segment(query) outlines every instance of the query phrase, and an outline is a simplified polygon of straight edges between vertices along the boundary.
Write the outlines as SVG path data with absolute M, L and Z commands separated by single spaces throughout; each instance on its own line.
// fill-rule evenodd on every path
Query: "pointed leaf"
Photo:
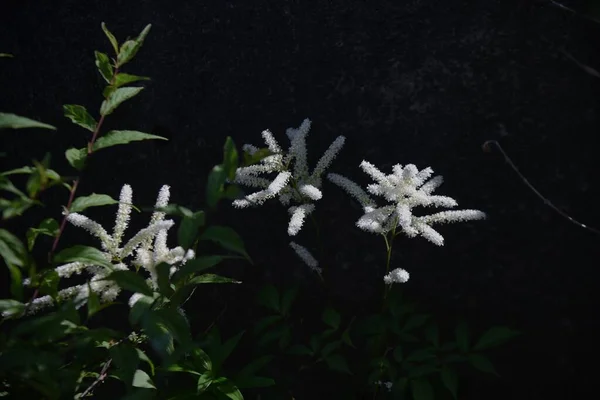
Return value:
M 219 244 L 226 249 L 227 249 L 242 255 L 252 264 L 251 260 L 245 249 L 243 241 L 239 235 L 231 228 L 223 226 L 211 226 L 205 230 L 199 240 L 207 240 L 215 242 Z
M 119 67 L 122 66 L 131 60 L 137 53 L 142 46 L 143 42 L 150 30 L 151 26 L 149 23 L 135 40 L 129 40 L 123 43 L 120 49 L 117 60 Z
M 37 236 L 41 234 L 52 237 L 56 237 L 59 231 L 59 224 L 54 218 L 48 218 L 41 222 L 38 228 L 29 228 L 26 234 L 28 243 L 28 250 L 32 252 Z
M 0 255 L 3 259 L 6 265 L 14 265 L 18 267 L 24 267 L 26 264 L 27 256 L 27 252 L 21 240 L 5 229 L 0 229 Z
M 238 167 L 238 153 L 232 138 L 228 136 L 224 146 L 223 167 L 225 174 L 226 178 L 232 181 L 235 177 L 236 172 Z
M 221 384 L 217 387 L 217 391 L 218 390 L 222 393 L 228 398 L 232 400 L 242 400 L 244 399 L 241 393 L 235 385 L 228 381 L 227 383 Z
M 160 139 L 161 140 L 169 140 L 163 137 L 145 133 L 137 131 L 123 130 L 112 130 L 103 136 L 97 139 L 93 146 L 93 150 L 95 151 L 112 146 L 125 144 L 129 143 L 133 141 L 152 140 Z
M 104 116 L 111 114 L 120 104 L 129 99 L 135 96 L 145 88 L 141 87 L 123 87 L 117 89 L 113 91 L 107 99 L 103 101 L 100 110 L 100 114 Z
M 94 292 L 88 282 L 88 297 L 87 302 L 88 316 L 87 314 L 88 319 L 98 312 L 101 306 L 100 301 L 97 294 Z
M 182 266 L 179 269 L 174 276 L 173 281 L 176 282 L 192 274 L 198 273 L 215 266 L 223 261 L 223 257 L 219 256 L 203 256 L 188 261 Z
M 178 231 L 178 241 L 179 245 L 185 249 L 189 249 L 193 244 L 198 237 L 199 229 L 204 225 L 205 221 L 205 216 L 204 211 L 199 211 L 194 213 L 192 217 L 184 217 L 180 224 Z
M 55 130 L 57 129 L 54 126 L 37 121 L 24 117 L 9 113 L 0 113 L 0 129 L 4 129 L 8 128 L 12 129 L 33 128 L 41 128 Z
M 71 148 L 65 151 L 65 156 L 71 166 L 75 168 L 76 170 L 80 171 L 84 168 L 87 155 L 87 149 L 81 149 Z
M 112 84 L 113 87 L 118 88 L 124 85 L 135 82 L 145 80 L 150 80 L 150 78 L 148 77 L 143 76 L 139 76 L 123 73 L 118 73 L 118 74 L 114 76 L 114 80 Z
M 112 269 L 112 263 L 105 258 L 104 253 L 94 247 L 77 245 L 63 250 L 59 253 L 55 255 L 53 260 L 55 264 L 65 264 L 73 262 L 80 262 L 95 265 L 104 266 Z
M 337 311 L 330 307 L 329 307 L 324 310 L 324 311 L 322 315 L 322 321 L 331 327 L 335 329 L 337 329 L 338 328 L 341 321 L 341 319 L 340 315 Z
M 242 283 L 233 279 L 213 274 L 205 274 L 192 278 L 189 282 L 189 284 L 192 285 L 210 283 Z
M 94 119 L 83 106 L 79 105 L 68 104 L 63 106 L 64 116 L 70 119 L 74 123 L 92 132 L 96 130 L 97 123 Z
M 467 357 L 472 366 L 481 371 L 484 372 L 499 376 L 490 360 L 486 357 L 481 354 L 471 354 Z
M 474 347 L 474 350 L 481 350 L 497 346 L 504 343 L 509 340 L 519 335 L 520 333 L 507 327 L 500 326 L 496 327 L 493 327 L 483 334 Z
M 421 378 L 417 379 L 410 381 L 411 390 L 414 400 L 434 400 L 434 392 L 432 387 L 428 380 Z
M 107 83 L 110 83 L 113 77 L 113 69 L 109 58 L 106 54 L 101 52 L 95 51 L 95 62 L 98 70 Z
M 116 54 L 120 53 L 119 52 L 119 48 L 118 43 L 114 35 L 109 31 L 104 22 L 101 22 L 101 27 L 105 34 L 109 40 Z
M 440 373 L 441 375 L 441 379 L 444 385 L 451 393 L 454 399 L 457 399 L 458 380 L 458 376 L 455 370 L 449 366 L 445 365 L 442 369 Z
M 469 334 L 469 330 L 467 325 L 464 321 L 459 323 L 455 329 L 455 336 L 457 345 L 460 350 L 464 352 L 468 351 L 470 345 Z
M 215 165 L 209 174 L 207 182 L 206 193 L 206 197 L 208 206 L 212 208 L 216 207 L 219 200 L 222 196 L 224 191 L 224 184 L 226 180 L 227 176 L 225 170 L 222 165 Z
M 80 212 L 90 207 L 118 204 L 120 202 L 105 194 L 99 194 L 93 193 L 88 196 L 82 196 L 75 199 L 71 205 L 70 212 Z
M 151 378 L 150 377 L 145 371 L 139 369 L 135 371 L 133 378 L 132 386 L 134 387 L 145 388 L 156 389 Z

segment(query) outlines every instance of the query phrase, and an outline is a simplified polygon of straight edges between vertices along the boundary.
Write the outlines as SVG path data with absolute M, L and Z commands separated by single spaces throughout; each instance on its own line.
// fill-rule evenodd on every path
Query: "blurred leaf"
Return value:
M 277 322 L 282 320 L 282 316 L 280 315 L 273 315 L 269 316 L 266 316 L 254 323 L 254 327 L 253 332 L 257 335 L 261 334 L 262 331 L 266 328 L 276 323 Z
M 405 325 L 403 326 L 402 331 L 406 333 L 411 330 L 417 328 L 418 328 L 425 324 L 429 318 L 429 315 L 423 314 L 418 314 L 411 316 L 407 321 Z
M 228 398 L 234 400 L 242 400 L 244 399 L 241 393 L 236 386 L 231 383 L 231 382 L 228 381 L 216 387 L 222 393 Z
M 101 22 L 101 27 L 105 34 L 109 40 L 115 52 L 115 55 L 119 53 L 119 46 L 117 41 L 114 35 L 109 31 L 104 22 Z
M 333 328 L 337 330 L 341 321 L 341 319 L 340 315 L 337 311 L 330 307 L 329 307 L 324 310 L 324 311 L 321 318 L 324 323 Z
M 143 294 L 149 296 L 153 296 L 153 292 L 151 288 L 147 285 L 146 280 L 139 275 L 131 271 L 118 270 L 113 272 L 102 280 L 107 280 L 116 282 L 121 288 L 137 293 Z
M 124 73 L 119 73 L 114 77 L 114 81 L 112 85 L 116 88 L 118 88 L 129 83 L 145 80 L 150 80 L 150 77 L 132 75 Z
M 454 399 L 457 399 L 458 380 L 458 376 L 455 370 L 449 366 L 444 365 L 440 373 L 442 381 L 444 385 L 451 393 Z
M 85 107 L 78 105 L 68 105 L 63 105 L 64 116 L 70 119 L 74 123 L 92 132 L 96 130 L 97 123 L 93 117 L 89 114 Z
M 203 275 L 197 276 L 191 279 L 189 282 L 190 285 L 193 285 L 209 283 L 242 283 L 233 279 L 213 274 L 205 274 Z
M 14 55 L 7 53 L 0 53 L 0 58 L 14 58 Z
M 341 341 L 336 341 L 329 343 L 322 348 L 321 351 L 321 355 L 322 357 L 326 357 L 330 355 L 332 353 L 337 350 L 341 347 Z
M 394 349 L 393 354 L 394 360 L 399 363 L 400 363 L 404 360 L 403 355 L 403 350 L 401 346 L 398 346 Z
M 92 193 L 91 195 L 78 197 L 73 202 L 70 208 L 69 212 L 80 212 L 90 207 L 118 204 L 120 202 L 105 194 L 100 194 Z
M 23 297 L 23 282 L 21 270 L 16 266 L 12 264 L 8 264 L 7 266 L 9 270 L 10 274 L 11 281 L 10 286 L 10 292 L 16 300 L 22 301 Z
M 100 112 L 101 115 L 104 116 L 111 114 L 121 104 L 127 100 L 135 96 L 145 88 L 142 87 L 124 87 L 115 89 L 101 105 Z
M 159 139 L 162 140 L 167 140 L 166 138 L 141 132 L 136 131 L 124 130 L 112 130 L 103 136 L 97 139 L 93 146 L 93 150 L 95 151 L 112 146 L 126 144 L 134 141 L 151 140 Z
M 156 268 L 156 278 L 159 291 L 163 296 L 168 297 L 173 294 L 174 290 L 171 286 L 170 281 L 170 275 L 171 265 L 165 262 L 161 262 Z
M 0 129 L 5 129 L 9 128 L 11 129 L 34 128 L 41 128 L 55 130 L 57 129 L 54 126 L 36 121 L 28 118 L 9 113 L 0 113 Z
M 39 288 L 42 295 L 48 295 L 55 299 L 57 298 L 58 294 L 58 287 L 60 279 L 57 270 L 47 270 L 42 273 L 42 275 Z
M 259 304 L 260 304 L 274 311 L 279 313 L 280 309 L 280 303 L 279 294 L 276 288 L 271 284 L 265 284 L 260 290 L 257 297 Z
M 180 224 L 178 231 L 178 241 L 179 245 L 185 249 L 191 248 L 197 237 L 199 232 L 200 227 L 204 226 L 205 220 L 205 215 L 204 211 L 199 211 L 194 213 L 192 217 L 184 217 Z
M 239 389 L 258 388 L 274 386 L 275 384 L 274 379 L 265 377 L 255 376 L 249 376 L 247 377 L 245 376 L 234 379 L 236 385 Z
M 87 316 L 88 320 L 90 318 L 99 311 L 101 306 L 100 301 L 97 294 L 92 290 L 91 286 L 88 281 L 88 290 L 87 309 L 88 313 Z
M 153 362 L 152 361 L 141 349 L 137 348 L 135 349 L 138 355 L 139 360 L 143 361 L 146 363 L 147 363 L 151 370 L 151 374 L 154 375 L 155 373 L 155 367 Z
M 460 350 L 464 352 L 468 351 L 469 347 L 469 330 L 466 322 L 462 321 L 457 326 L 455 329 L 455 336 L 457 345 Z
M 440 340 L 439 333 L 439 329 L 436 323 L 432 322 L 427 325 L 427 326 L 424 333 L 425 334 L 425 338 L 436 347 L 440 346 L 439 345 Z
M 410 381 L 410 384 L 413 397 L 414 400 L 434 400 L 434 392 L 432 387 L 428 380 L 424 379 L 415 379 Z
M 141 47 L 143 43 L 151 28 L 151 24 L 148 24 L 140 34 L 135 40 L 128 40 L 121 45 L 120 50 L 118 54 L 117 61 L 118 66 L 121 67 L 132 59 L 137 53 Z
M 352 375 L 352 373 L 350 370 L 344 357 L 338 354 L 334 354 L 325 358 L 325 361 L 329 368 L 332 370 L 345 373 Z
M 105 258 L 104 253 L 94 247 L 79 245 L 77 245 L 63 250 L 54 256 L 54 263 L 59 264 L 66 264 L 72 262 L 79 262 L 107 267 L 112 269 L 112 263 Z
M 291 306 L 296 297 L 298 293 L 298 287 L 294 287 L 286 290 L 281 298 L 281 313 L 284 315 L 288 315 L 290 311 Z
M 481 354 L 471 354 L 467 357 L 472 366 L 481 371 L 484 372 L 499 376 L 495 369 L 493 365 L 488 358 Z
M 142 295 L 133 305 L 130 310 L 129 317 L 129 322 L 131 325 L 135 325 L 142 320 L 143 317 L 148 313 L 152 306 L 155 300 L 154 296 L 148 296 Z
M 101 52 L 95 51 L 95 63 L 100 73 L 106 82 L 110 83 L 113 77 L 113 69 L 109 58 L 106 54 Z
M 520 332 L 511 329 L 507 327 L 501 326 L 493 327 L 483 334 L 476 344 L 473 349 L 476 350 L 481 350 L 486 349 L 500 345 L 517 336 L 520 335 Z
M 42 234 L 47 236 L 54 237 L 58 234 L 59 230 L 59 224 L 55 219 L 51 218 L 47 218 L 41 222 L 38 228 L 29 228 L 26 234 L 27 239 L 28 243 L 28 250 L 32 252 L 36 240 L 38 235 Z
M 22 242 L 15 235 L 4 229 L 0 229 L 0 255 L 7 265 L 14 265 L 18 267 L 24 267 L 27 262 L 27 252 Z
M 238 153 L 232 138 L 228 136 L 224 146 L 223 167 L 225 174 L 226 178 L 232 181 L 234 180 L 238 166 Z
M 4 317 L 9 317 L 21 314 L 25 309 L 26 305 L 16 300 L 10 299 L 2 299 L 0 302 L 0 314 Z
M 239 235 L 231 228 L 223 226 L 209 226 L 201 236 L 199 240 L 206 240 L 216 242 L 224 248 L 242 255 L 252 264 L 251 260 L 245 249 L 243 241 Z
M 65 156 L 71 166 L 80 172 L 84 168 L 87 155 L 87 149 L 81 149 L 71 148 L 65 151 Z
M 207 203 L 210 208 L 215 208 L 220 198 L 222 197 L 224 189 L 224 184 L 227 177 L 226 172 L 222 165 L 215 165 L 209 174 L 207 182 L 206 193 L 206 197 Z
M 288 355 L 289 354 L 296 355 L 301 355 L 312 356 L 314 353 L 311 349 L 304 345 L 297 344 L 292 346 L 287 350 Z

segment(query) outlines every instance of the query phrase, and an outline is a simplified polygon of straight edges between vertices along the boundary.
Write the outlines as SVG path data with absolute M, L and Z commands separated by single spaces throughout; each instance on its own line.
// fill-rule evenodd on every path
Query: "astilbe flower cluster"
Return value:
M 148 282 L 152 287 L 157 288 L 156 266 L 163 262 L 171 265 L 171 274 L 175 272 L 176 267 L 195 257 L 193 250 L 186 251 L 180 247 L 169 249 L 167 245 L 167 232 L 174 224 L 174 220 L 164 220 L 165 212 L 155 211 L 148 226 L 142 229 L 121 247 L 122 239 L 129 222 L 132 206 L 132 188 L 127 184 L 122 187 L 115 225 L 111 235 L 98 223 L 79 213 L 68 213 L 66 219 L 72 224 L 85 230 L 100 239 L 103 256 L 111 263 L 114 270 L 129 270 L 130 266 L 126 262 L 126 258 L 135 255 L 135 259 L 131 261 L 131 265 L 144 269 L 149 273 Z M 58 299 L 64 300 L 72 297 L 77 307 L 81 307 L 87 299 L 91 290 L 98 295 L 100 301 L 107 302 L 114 301 L 120 292 L 120 287 L 113 281 L 104 280 L 112 271 L 106 267 L 82 262 L 75 262 L 59 266 L 55 269 L 60 278 L 68 278 L 75 274 L 80 274 L 84 271 L 92 276 L 88 283 L 72 286 L 58 291 Z M 53 305 L 54 301 L 51 296 L 42 296 L 33 300 L 28 306 L 28 313 L 35 313 L 42 309 Z M 170 196 L 169 186 L 165 185 L 160 189 L 155 208 L 166 207 Z M 132 305 L 139 297 L 138 293 L 130 297 L 129 305 Z M 27 279 L 23 283 L 28 286 L 31 280 Z
M 233 206 L 240 208 L 261 205 L 268 200 L 277 197 L 283 206 L 288 206 L 288 211 L 291 215 L 287 231 L 289 236 L 294 236 L 299 233 L 307 216 L 315 210 L 315 202 L 322 198 L 322 176 L 345 143 L 345 136 L 339 136 L 329 147 L 317 163 L 313 170 L 309 171 L 307 159 L 306 139 L 312 124 L 309 119 L 305 119 L 298 129 L 291 128 L 287 129 L 286 133 L 290 141 L 290 146 L 287 152 L 283 150 L 270 131 L 266 130 L 261 133 L 271 155 L 261 159 L 258 164 L 237 168 L 234 183 L 260 189 L 256 192 L 234 201 Z M 308 266 L 319 272 L 318 263 L 305 247 L 291 241 L 290 245 Z M 243 149 L 251 155 L 258 151 L 257 147 L 250 145 L 245 145 Z

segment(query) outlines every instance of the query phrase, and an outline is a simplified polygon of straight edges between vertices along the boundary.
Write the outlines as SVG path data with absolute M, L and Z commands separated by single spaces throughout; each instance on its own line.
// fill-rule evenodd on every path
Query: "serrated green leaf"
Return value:
M 110 63 L 110 59 L 106 54 L 101 52 L 95 51 L 95 62 L 99 72 L 103 77 L 107 83 L 110 83 L 113 77 L 113 68 Z
M 14 265 L 18 267 L 24 267 L 26 264 L 27 256 L 27 252 L 21 240 L 5 229 L 0 229 L 0 255 L 7 265 Z
M 481 371 L 484 372 L 499 376 L 490 360 L 482 354 L 469 354 L 468 359 L 472 366 Z
M 123 130 L 112 130 L 103 136 L 97 139 L 93 146 L 94 151 L 117 145 L 127 144 L 134 141 L 151 140 L 169 140 L 163 137 L 145 133 L 137 131 Z
M 215 165 L 209 174 L 207 182 L 206 191 L 206 196 L 208 207 L 215 208 L 218 202 L 223 195 L 224 191 L 224 184 L 226 180 L 227 175 L 223 166 L 221 165 Z
M 135 40 L 129 40 L 125 42 L 121 45 L 117 59 L 117 62 L 120 67 L 130 61 L 137 53 L 141 47 L 145 39 L 151 28 L 151 24 L 148 24 L 140 34 Z
M 0 129 L 6 129 L 8 128 L 13 129 L 36 128 L 41 128 L 55 130 L 57 129 L 54 126 L 37 121 L 10 113 L 0 113 Z
M 445 387 L 449 390 L 452 395 L 454 399 L 457 399 L 458 379 L 458 375 L 454 369 L 449 366 L 445 365 L 440 372 L 441 380 Z
M 323 322 L 332 328 L 337 330 L 339 326 L 341 321 L 341 317 L 339 313 L 334 309 L 330 307 L 327 307 L 322 314 L 321 318 Z
M 55 255 L 53 260 L 55 264 L 66 264 L 72 262 L 80 262 L 95 265 L 104 266 L 112 269 L 112 265 L 111 262 L 107 261 L 103 253 L 99 250 L 93 247 L 87 246 L 77 245 L 63 250 L 59 253 Z
M 123 87 L 114 90 L 109 96 L 102 104 L 100 110 L 100 114 L 104 116 L 111 114 L 121 104 L 127 100 L 135 96 L 145 88 L 142 87 Z
M 65 151 L 65 156 L 70 165 L 76 169 L 76 170 L 80 171 L 84 168 L 87 157 L 87 149 L 81 149 L 71 148 Z
M 493 327 L 483 334 L 474 347 L 474 350 L 481 350 L 486 349 L 497 346 L 504 343 L 509 340 L 519 335 L 520 333 L 507 327 L 499 326 L 497 327 Z
M 88 208 L 93 207 L 109 205 L 117 204 L 120 202 L 105 194 L 100 194 L 92 193 L 91 195 L 78 197 L 73 202 L 70 208 L 70 212 L 80 212 Z
M 97 126 L 97 122 L 95 120 L 88 112 L 84 106 L 78 105 L 68 104 L 63 106 L 63 110 L 64 116 L 70 119 L 74 123 L 92 132 L 94 132 Z
M 434 392 L 432 387 L 428 380 L 424 379 L 415 379 L 410 381 L 410 385 L 412 394 L 414 400 L 434 400 Z
M 246 251 L 244 245 L 243 241 L 239 235 L 231 228 L 223 226 L 211 226 L 204 231 L 199 240 L 206 240 L 216 242 L 224 248 L 242 255 L 251 263 L 253 263 Z
M 133 292 L 142 294 L 148 296 L 153 296 L 153 292 L 146 282 L 146 280 L 139 275 L 131 271 L 118 270 L 113 272 L 102 280 L 107 280 L 116 282 L 122 288 Z
M 113 87 L 118 88 L 123 86 L 124 85 L 135 82 L 140 81 L 144 81 L 151 80 L 151 78 L 143 76 L 139 76 L 123 73 L 118 73 L 118 74 L 114 76 L 114 80 L 112 84 Z
M 189 285 L 193 285 L 211 283 L 234 283 L 238 284 L 242 282 L 233 279 L 213 274 L 202 274 L 204 275 L 197 276 L 193 278 L 189 281 Z
M 119 52 L 119 47 L 118 42 L 113 34 L 109 31 L 104 22 L 101 22 L 101 27 L 105 34 L 109 40 L 116 54 L 120 53 Z

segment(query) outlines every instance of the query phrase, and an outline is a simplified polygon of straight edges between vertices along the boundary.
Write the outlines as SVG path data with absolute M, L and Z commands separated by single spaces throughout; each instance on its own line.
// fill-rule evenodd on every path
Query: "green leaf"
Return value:
M 235 380 L 237 384 L 238 378 L 245 376 L 252 376 L 254 375 L 272 361 L 274 357 L 272 356 L 262 356 L 252 361 L 241 369 L 237 375 Z
M 329 343 L 322 348 L 321 351 L 321 355 L 322 357 L 326 357 L 341 347 L 341 341 L 335 341 L 330 343 Z
M 141 47 L 143 43 L 151 28 L 151 24 L 148 24 L 140 34 L 135 40 L 128 40 L 122 44 L 117 58 L 117 62 L 119 67 L 123 66 L 125 64 L 130 61 L 137 53 Z
M 178 232 L 178 241 L 179 245 L 185 249 L 190 249 L 197 237 L 199 232 L 200 227 L 204 226 L 205 220 L 205 216 L 204 211 L 199 211 L 194 213 L 192 217 L 184 217 L 179 227 Z
M 101 22 L 101 27 L 105 34 L 109 40 L 116 54 L 120 53 L 119 52 L 119 46 L 117 41 L 114 35 L 109 31 L 104 22 Z
M 6 265 L 14 265 L 18 267 L 24 267 L 27 262 L 27 252 L 22 242 L 15 235 L 4 229 L 0 229 L 0 255 L 3 259 Z
M 314 353 L 311 349 L 304 345 L 297 344 L 292 346 L 287 350 L 288 355 L 289 354 L 296 355 L 300 355 L 300 356 L 304 355 L 308 356 L 312 356 Z
M 48 270 L 44 271 L 40 281 L 40 285 L 39 287 L 41 295 L 50 295 L 54 299 L 56 299 L 58 295 L 58 287 L 60 279 L 57 270 Z
M 11 279 L 10 288 L 10 292 L 16 300 L 22 301 L 23 297 L 23 282 L 21 270 L 16 266 L 8 263 L 7 267 L 8 267 Z
M 136 350 L 129 342 L 123 342 L 109 348 L 109 353 L 111 358 L 117 369 L 116 374 L 127 386 L 131 385 L 133 382 L 134 376 L 139 364 L 139 358 Z
M 148 77 L 143 76 L 139 76 L 123 73 L 118 73 L 118 74 L 114 76 L 114 80 L 112 84 L 113 87 L 118 88 L 124 85 L 134 82 L 145 80 L 150 80 L 150 78 Z
M 226 178 L 232 181 L 234 180 L 238 166 L 238 153 L 232 138 L 228 136 L 225 143 L 224 148 L 223 164 L 222 164 L 225 174 Z
M 216 369 L 219 369 L 237 346 L 242 336 L 244 335 L 245 331 L 242 331 L 233 337 L 228 339 L 225 343 L 223 343 L 211 358 L 214 365 Z
M 253 331 L 256 335 L 260 334 L 263 330 L 277 322 L 282 320 L 282 316 L 280 315 L 270 315 L 272 316 L 267 316 L 255 322 Z
M 155 373 L 155 367 L 153 362 L 152 361 L 141 349 L 137 348 L 135 349 L 138 355 L 139 360 L 143 361 L 147 363 L 151 370 L 151 374 L 154 375 Z
M 143 294 L 149 296 L 153 296 L 153 292 L 151 288 L 147 285 L 146 280 L 139 275 L 131 271 L 117 270 L 119 271 L 113 271 L 110 275 L 103 279 L 116 282 L 122 288 L 137 293 Z
M 222 165 L 215 165 L 209 174 L 207 182 L 206 193 L 206 197 L 207 203 L 210 208 L 215 208 L 219 200 L 222 196 L 224 191 L 224 184 L 226 180 L 227 176 L 226 172 Z
M 520 334 L 520 332 L 511 329 L 507 327 L 501 326 L 493 327 L 483 334 L 476 344 L 473 349 L 476 350 L 481 350 L 490 348 L 495 347 L 504 343 Z
M 231 383 L 227 382 L 229 383 L 222 384 L 217 387 L 218 390 L 222 393 L 228 398 L 234 400 L 242 400 L 244 399 L 241 393 L 236 386 Z
M 103 117 L 110 114 L 121 104 L 127 100 L 135 96 L 145 88 L 142 87 L 124 87 L 116 89 L 112 92 L 106 100 L 101 104 L 100 113 Z
M 14 316 L 19 315 L 25 310 L 26 305 L 16 300 L 10 299 L 2 299 L 0 302 L 0 314 L 5 317 L 10 317 Z
M 71 148 L 65 151 L 65 156 L 71 166 L 75 168 L 76 170 L 80 171 L 84 168 L 87 156 L 87 148 L 81 149 Z
M 412 394 L 414 400 L 434 400 L 434 392 L 432 387 L 428 380 L 424 379 L 415 379 L 410 381 L 411 390 Z
M 438 325 L 434 323 L 430 323 L 425 329 L 425 338 L 436 347 L 438 347 L 440 342 L 440 337 Z
M 87 305 L 88 313 L 87 315 L 88 319 L 90 318 L 99 311 L 101 306 L 100 301 L 97 294 L 93 291 L 88 281 L 88 293 Z
M 63 106 L 64 116 L 70 119 L 74 123 L 92 132 L 94 132 L 97 126 L 97 122 L 95 120 L 88 112 L 84 106 L 78 105 L 68 104 Z
M 340 324 L 341 320 L 340 314 L 337 311 L 330 307 L 329 307 L 324 310 L 324 311 L 321 318 L 324 323 L 325 323 L 332 328 L 337 330 Z
M 446 388 L 450 391 L 454 399 L 457 399 L 458 380 L 458 376 L 455 370 L 448 365 L 444 365 L 440 373 L 442 382 Z
M 57 129 L 54 126 L 37 121 L 24 117 L 19 116 L 11 113 L 0 113 L 0 129 L 4 129 L 8 128 L 12 129 L 35 128 L 41 128 L 55 130 Z
M 173 294 L 174 290 L 170 282 L 170 273 L 171 265 L 165 262 L 161 262 L 156 267 L 156 278 L 159 291 L 162 296 L 169 297 Z
M 109 205 L 117 204 L 120 202 L 105 194 L 99 194 L 93 193 L 88 196 L 83 196 L 76 198 L 73 202 L 69 211 L 72 212 L 80 212 L 90 207 L 102 206 Z
M 258 294 L 257 299 L 260 304 L 276 312 L 280 312 L 280 303 L 279 294 L 276 288 L 272 284 L 267 284 L 262 287 Z
M 106 54 L 101 52 L 95 51 L 95 62 L 99 72 L 103 77 L 107 83 L 110 83 L 113 77 L 113 69 L 109 58 Z
M 63 250 L 59 253 L 55 255 L 53 260 L 55 264 L 65 264 L 73 262 L 79 262 L 107 267 L 112 269 L 112 263 L 105 258 L 104 253 L 97 249 L 89 246 L 77 245 Z
M 405 325 L 403 326 L 402 331 L 406 333 L 407 332 L 416 328 L 420 327 L 426 323 L 429 318 L 429 315 L 423 314 L 418 314 L 411 316 L 407 321 Z
M 139 369 L 135 371 L 133 378 L 132 386 L 135 387 L 143 388 L 156 389 L 151 378 L 150 377 L 145 371 Z
M 155 300 L 154 296 L 147 296 L 143 295 L 134 303 L 133 307 L 131 307 L 129 315 L 129 321 L 131 325 L 135 325 L 142 320 L 144 316 L 148 313 L 152 306 Z
M 14 58 L 14 55 L 7 53 L 0 53 L 0 58 Z
M 210 386 L 213 382 L 213 379 L 211 374 L 209 373 L 205 373 L 200 376 L 197 382 L 197 393 L 200 394 L 204 393 Z
M 352 373 L 350 370 L 344 357 L 338 354 L 334 354 L 325 358 L 325 361 L 329 368 L 332 370 L 345 373 L 352 375 Z
M 178 282 L 183 279 L 193 274 L 204 271 L 215 266 L 223 261 L 223 257 L 219 256 L 203 256 L 188 261 L 182 266 L 179 269 L 175 274 L 173 278 L 173 282 Z
M 58 234 L 59 230 L 59 224 L 55 219 L 51 218 L 47 218 L 41 222 L 38 228 L 29 228 L 26 234 L 27 239 L 28 243 L 28 250 L 32 252 L 36 240 L 38 235 L 42 234 L 47 236 L 54 237 Z
M 233 279 L 213 274 L 206 274 L 198 276 L 191 279 L 189 282 L 190 285 L 193 285 L 209 283 L 238 283 L 236 284 L 242 283 Z
M 493 365 L 488 358 L 481 354 L 469 354 L 468 359 L 472 366 L 477 369 L 483 372 L 489 373 L 494 375 L 499 376 L 495 369 Z
M 200 348 L 198 346 L 192 350 L 191 354 L 192 356 L 192 360 L 195 366 L 200 369 L 208 371 L 212 371 L 213 367 L 212 361 L 206 352 Z
M 161 321 L 167 328 L 175 340 L 184 346 L 187 347 L 191 346 L 192 340 L 189 323 L 182 310 L 180 309 L 175 309 L 164 308 L 154 312 L 161 320 Z
M 206 240 L 216 242 L 224 248 L 242 255 L 252 264 L 251 260 L 245 249 L 243 241 L 239 235 L 231 228 L 223 226 L 212 226 L 207 228 L 201 236 L 199 240 Z
M 298 287 L 294 287 L 287 290 L 286 290 L 281 298 L 281 313 L 284 315 L 288 315 L 290 311 L 291 306 L 296 297 L 298 293 Z
M 462 321 L 456 326 L 455 331 L 455 336 L 457 345 L 460 350 L 464 352 L 468 351 L 469 347 L 469 330 L 466 322 Z
M 401 346 L 398 346 L 394 349 L 393 354 L 394 360 L 399 363 L 400 363 L 404 360 L 403 355 L 403 350 Z
M 126 144 L 134 141 L 151 140 L 169 140 L 163 137 L 145 133 L 136 131 L 122 130 L 117 131 L 113 129 L 103 136 L 97 139 L 93 146 L 93 150 L 95 151 L 112 146 Z

